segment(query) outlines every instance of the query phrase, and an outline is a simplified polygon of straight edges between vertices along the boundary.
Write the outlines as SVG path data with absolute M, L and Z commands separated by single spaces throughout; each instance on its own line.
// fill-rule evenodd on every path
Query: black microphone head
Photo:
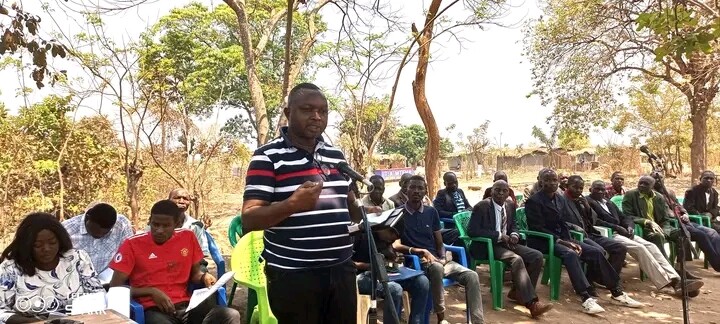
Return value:
M 643 145 L 641 146 L 640 146 L 639 150 L 644 153 L 647 154 L 649 154 L 649 150 L 647 146 L 648 145 Z

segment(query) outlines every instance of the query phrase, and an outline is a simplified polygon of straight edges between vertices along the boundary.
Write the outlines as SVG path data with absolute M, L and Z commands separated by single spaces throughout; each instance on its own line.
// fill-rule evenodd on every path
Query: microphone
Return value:
M 361 175 L 350 167 L 347 162 L 344 161 L 337 164 L 336 166 L 339 172 L 347 176 L 356 181 L 362 182 L 368 189 L 368 191 L 372 191 L 373 186 L 371 182 L 366 179 Z
M 658 159 L 659 158 L 648 149 L 647 145 L 643 145 L 639 148 L 641 152 L 646 154 L 649 157 L 654 159 Z

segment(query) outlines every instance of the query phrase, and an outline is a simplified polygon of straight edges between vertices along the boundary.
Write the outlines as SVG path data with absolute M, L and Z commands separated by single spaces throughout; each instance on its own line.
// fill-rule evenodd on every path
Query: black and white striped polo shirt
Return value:
M 334 167 L 338 163 L 345 160 L 343 152 L 319 139 L 314 152 L 309 153 L 292 145 L 287 136 L 287 127 L 281 131 L 282 136 L 257 149 L 252 157 L 247 173 L 244 200 L 257 199 L 271 202 L 279 202 L 289 198 L 296 189 L 306 181 L 323 181 L 323 189 L 314 210 L 293 214 L 273 227 L 264 231 L 265 245 L 263 256 L 269 266 L 290 270 L 331 266 L 345 261 L 352 257 L 353 246 L 347 227 L 350 223 L 347 200 L 349 181 Z

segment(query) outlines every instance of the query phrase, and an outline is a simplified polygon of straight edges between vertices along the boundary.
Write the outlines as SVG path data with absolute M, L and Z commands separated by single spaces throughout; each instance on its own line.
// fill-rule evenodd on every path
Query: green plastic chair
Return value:
M 543 271 L 543 276 L 542 283 L 550 286 L 550 300 L 559 300 L 560 290 L 560 282 L 562 266 L 562 260 L 554 254 L 554 237 L 547 233 L 528 230 L 527 220 L 524 207 L 521 207 L 516 210 L 515 221 L 520 232 L 527 236 L 533 236 L 546 239 L 548 244 L 548 253 L 544 254 L 545 260 L 545 265 Z M 576 232 L 572 234 L 574 238 L 582 240 L 585 236 Z
M 515 196 L 518 207 L 524 199 L 524 194 L 516 194 Z
M 613 196 L 610 200 L 612 202 L 617 206 L 620 211 L 622 211 L 622 209 L 623 195 L 615 195 L 617 196 Z
M 242 222 L 241 215 L 238 215 L 233 218 L 228 228 L 228 238 L 230 243 L 233 248 L 236 246 L 238 239 L 242 237 Z M 234 298 L 235 292 L 237 288 L 237 283 L 233 283 L 233 285 L 229 299 L 228 304 L 231 305 Z M 251 293 L 249 291 L 248 299 L 254 301 L 254 293 L 251 297 Z M 254 306 L 257 302 L 255 301 L 252 306 Z
M 232 247 L 236 245 L 238 240 L 243 236 L 242 223 L 242 219 L 240 214 L 239 214 L 233 218 L 228 228 L 228 239 Z
M 231 265 L 232 269 L 235 273 L 233 278 L 236 283 L 247 287 L 256 292 L 258 302 L 257 306 L 247 310 L 248 313 L 252 313 L 250 321 L 251 324 L 277 324 L 278 322 L 272 313 L 269 303 L 266 286 L 267 284 L 264 269 L 264 262 L 261 258 L 261 254 L 264 248 L 263 235 L 263 231 L 254 231 L 243 236 L 234 248 L 231 257 Z
M 505 265 L 502 261 L 494 259 L 493 240 L 482 237 L 469 237 L 467 234 L 467 229 L 471 215 L 470 211 L 457 213 L 453 217 L 459 234 L 459 238 L 463 240 L 467 250 L 469 251 L 472 241 L 484 243 L 487 250 L 487 259 L 482 260 L 474 259 L 471 269 L 475 269 L 480 264 L 488 264 L 490 269 L 490 279 L 491 293 L 493 301 L 493 309 L 498 310 L 503 309 L 503 304 L 504 300 L 502 295 L 502 291 Z

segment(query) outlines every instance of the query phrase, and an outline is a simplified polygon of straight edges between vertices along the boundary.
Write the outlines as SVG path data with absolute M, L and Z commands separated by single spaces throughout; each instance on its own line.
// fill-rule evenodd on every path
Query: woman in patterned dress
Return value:
M 0 319 L 0 323 L 27 323 L 45 320 L 59 313 L 66 313 L 73 298 L 80 295 L 103 291 L 102 286 L 92 265 L 91 259 L 86 251 L 73 249 L 69 235 L 62 225 L 53 215 L 45 213 L 30 213 L 19 225 L 13 240 L 0 257 Z

